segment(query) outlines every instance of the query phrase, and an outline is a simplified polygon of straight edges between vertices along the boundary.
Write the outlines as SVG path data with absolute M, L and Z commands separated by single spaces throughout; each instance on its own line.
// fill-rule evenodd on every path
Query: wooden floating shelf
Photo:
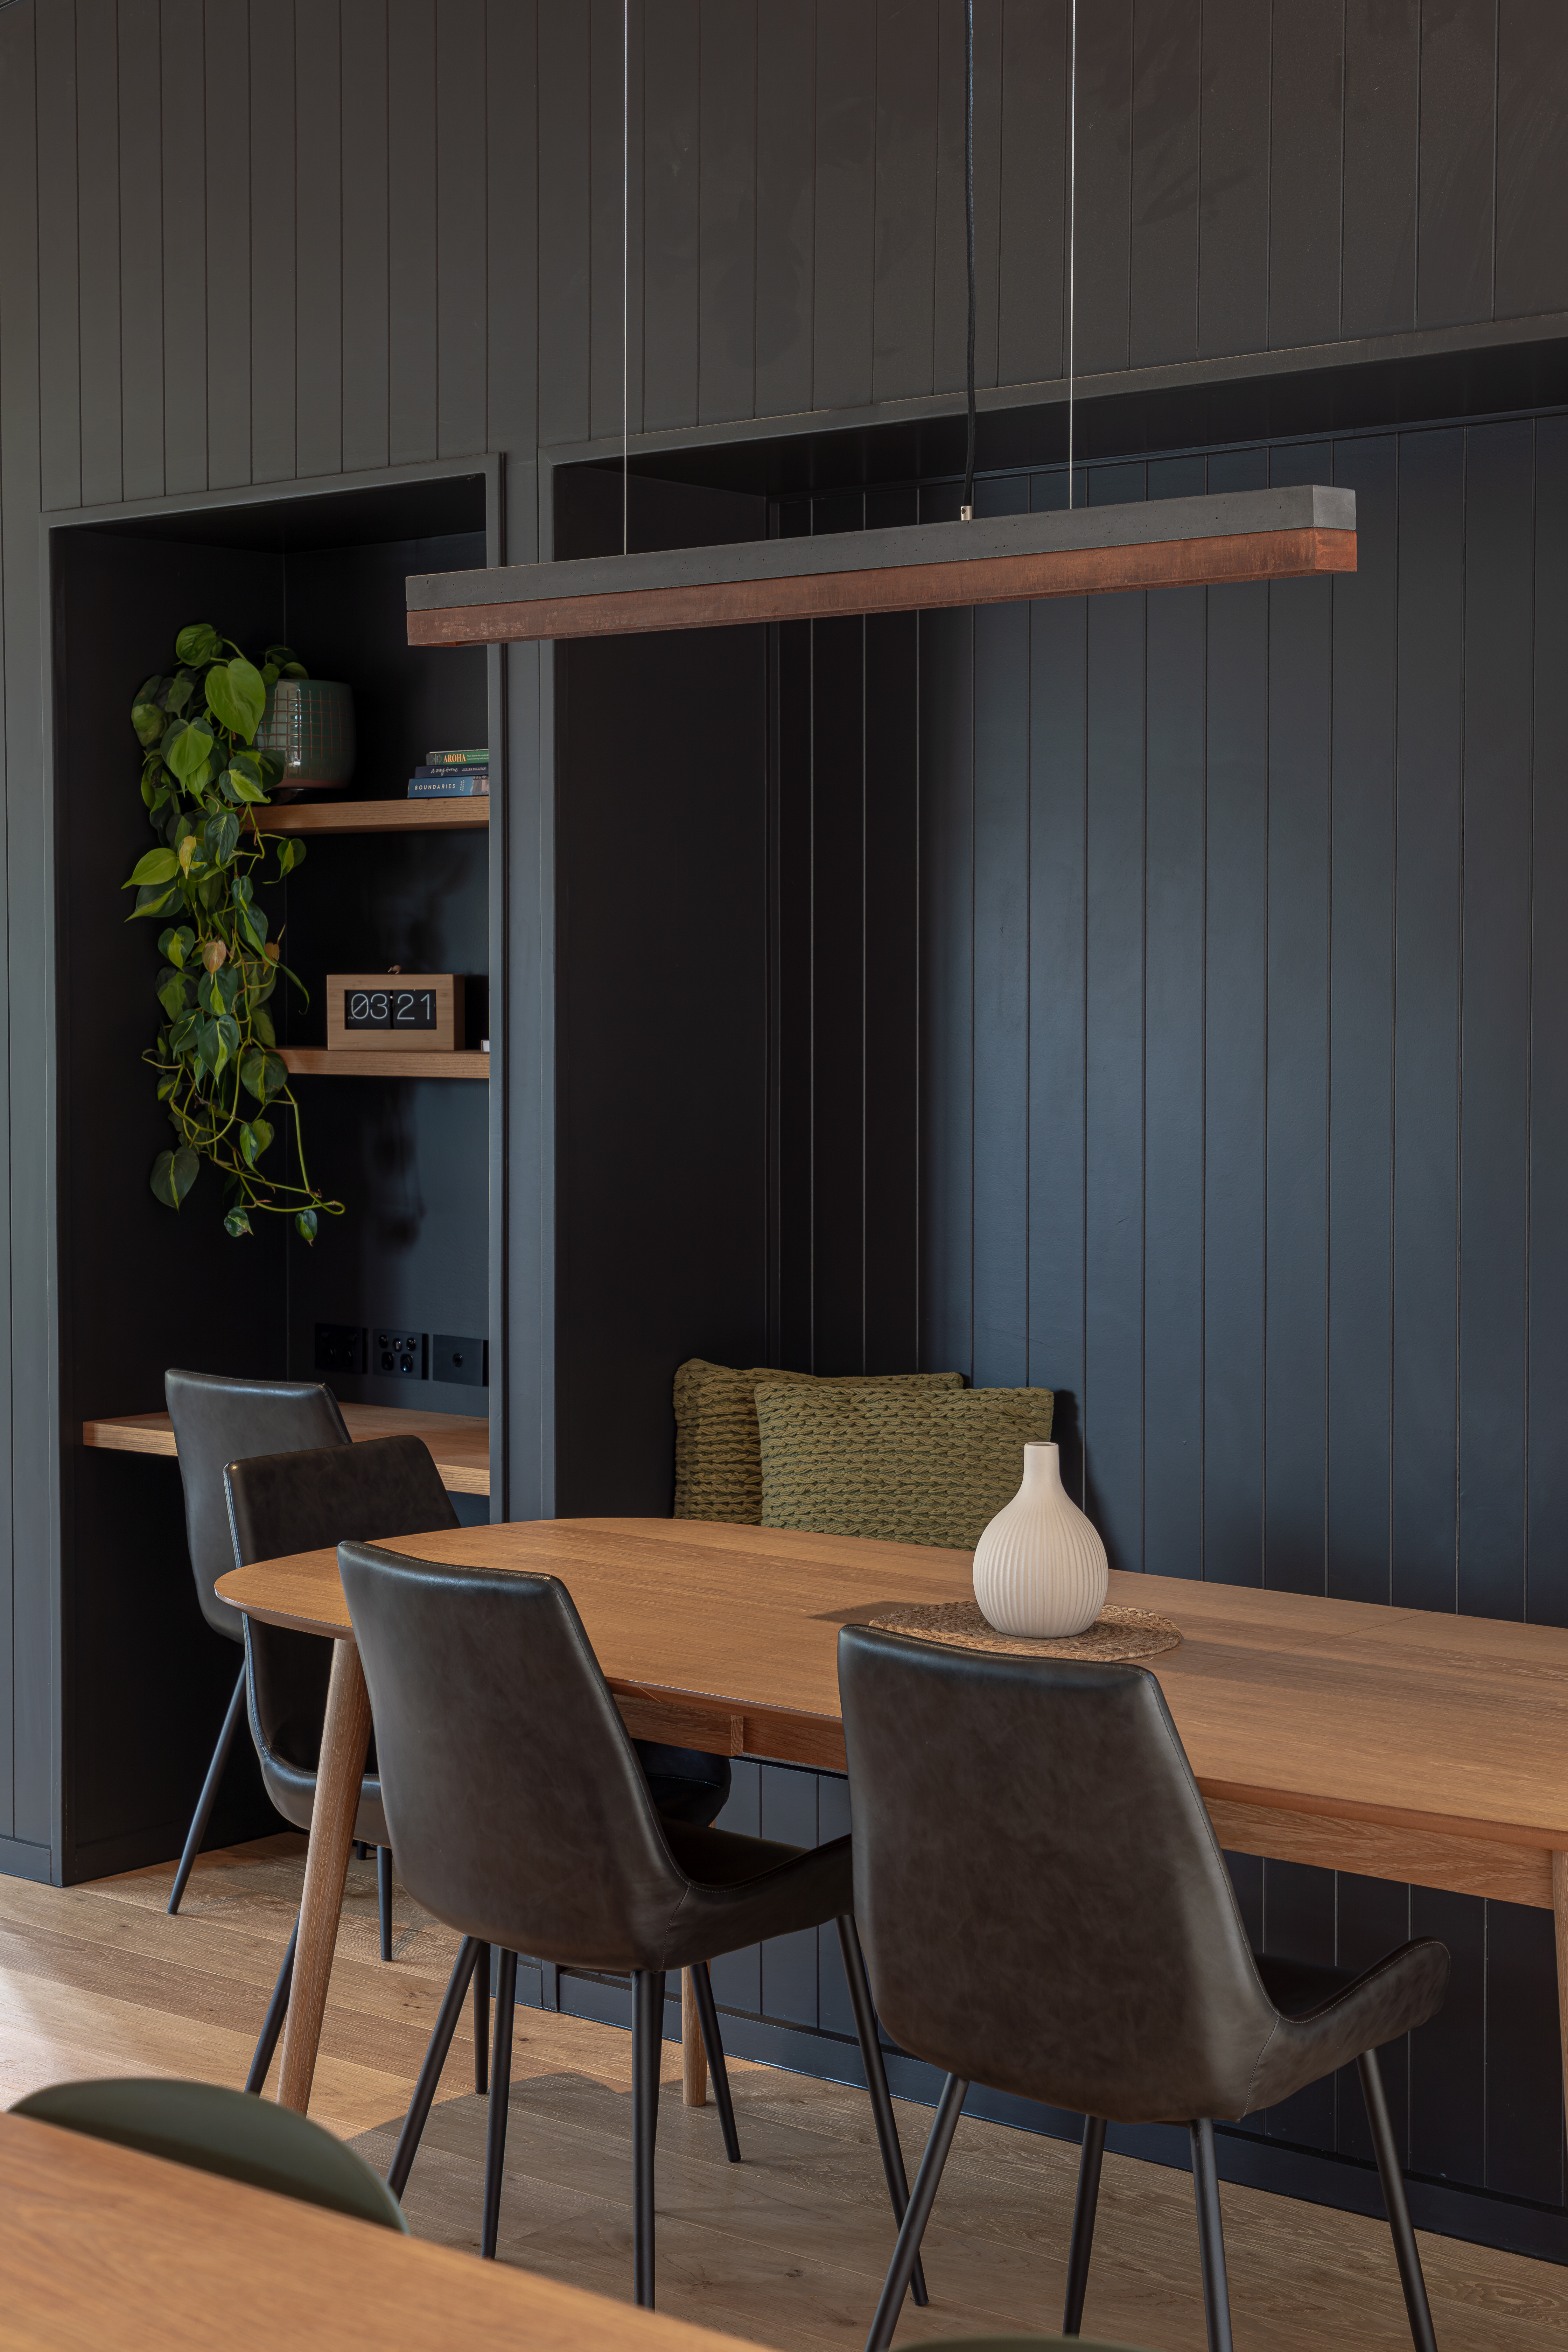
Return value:
M 489 1418 L 346 1403 L 340 1408 L 354 1442 L 394 1435 L 414 1435 L 425 1440 L 447 1491 L 489 1496 Z M 165 1412 L 101 1418 L 83 1423 L 82 1440 L 88 1447 L 174 1457 L 177 1450 L 169 1415 Z
M 291 1075 L 422 1077 L 489 1081 L 491 1056 L 481 1051 L 370 1051 L 310 1049 L 281 1047 L 277 1050 Z
M 434 799 L 345 802 L 294 802 L 256 810 L 256 821 L 262 832 L 286 835 L 340 834 L 412 831 L 416 832 L 485 828 L 490 820 L 489 796 Z

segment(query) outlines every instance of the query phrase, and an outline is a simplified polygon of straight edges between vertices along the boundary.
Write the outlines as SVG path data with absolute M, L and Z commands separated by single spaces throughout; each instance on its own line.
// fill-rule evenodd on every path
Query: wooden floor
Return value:
M 0 1877 L 0 2102 L 68 2076 L 146 2071 L 240 2084 L 300 1895 L 303 1840 L 284 1837 L 202 1859 L 178 1920 L 163 1915 L 173 1869 L 148 1871 L 64 1892 Z M 780 2347 L 862 2344 L 892 2240 L 865 2096 L 756 2065 L 731 2068 L 744 2163 L 725 2165 L 714 2112 L 680 2106 L 678 2050 L 667 2045 L 658 2159 L 659 2307 Z M 630 2035 L 578 2021 L 519 2011 L 500 2258 L 630 2300 Z M 924 2251 L 933 2301 L 925 2314 L 907 2306 L 897 2341 L 1000 2329 L 1048 2330 L 1059 2320 L 1075 2155 L 1059 2144 L 968 2120 L 962 2123 Z M 1383 2224 L 1228 2186 L 1223 2193 L 1237 2352 L 1396 2352 L 1410 2344 L 1387 2235 Z M 395 1963 L 378 1960 L 374 1866 L 353 1864 L 311 2112 L 384 2169 L 457 1941 L 397 1892 Z M 1107 2159 L 1085 2332 L 1158 2352 L 1202 2352 L 1205 2336 L 1189 2177 L 1113 2157 Z M 1568 2352 L 1568 2271 L 1426 2236 L 1421 2242 L 1443 2352 Z M 487 2103 L 472 2094 L 472 2044 L 464 2021 L 406 2196 L 415 2231 L 460 2248 L 476 2246 Z M 927 2110 L 899 2108 L 911 2176 L 930 2118 Z

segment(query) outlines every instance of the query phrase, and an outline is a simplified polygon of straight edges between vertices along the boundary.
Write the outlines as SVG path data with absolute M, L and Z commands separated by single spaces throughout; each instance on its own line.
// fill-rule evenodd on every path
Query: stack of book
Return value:
M 408 798 L 489 796 L 489 749 L 438 749 L 428 751 L 426 762 L 416 766 L 407 787 Z

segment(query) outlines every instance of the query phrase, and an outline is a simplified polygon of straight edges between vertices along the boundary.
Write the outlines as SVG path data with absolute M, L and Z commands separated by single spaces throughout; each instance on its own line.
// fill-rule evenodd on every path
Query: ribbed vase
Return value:
M 1098 1532 L 1064 1490 L 1060 1477 L 1058 1447 L 1053 1444 L 1026 1444 L 1024 1478 L 1018 1493 L 984 1528 L 975 1548 L 973 1571 L 974 1597 L 983 1614 L 994 1631 L 1016 1636 L 1057 1639 L 1083 1632 L 1095 1622 L 1104 1605 L 1108 1590 L 1108 1558 Z

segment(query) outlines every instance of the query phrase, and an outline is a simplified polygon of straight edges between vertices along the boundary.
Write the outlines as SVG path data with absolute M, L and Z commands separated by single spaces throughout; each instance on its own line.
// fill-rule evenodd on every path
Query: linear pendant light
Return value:
M 965 201 L 968 260 L 967 452 L 960 521 L 416 576 L 406 580 L 407 638 L 411 646 L 465 646 L 770 623 L 1141 590 L 1290 579 L 1356 570 L 1355 494 L 1347 488 L 1305 486 L 1089 508 L 1075 506 L 1072 453 L 1076 228 L 1076 0 L 1072 11 L 1068 281 L 1068 510 L 976 519 L 973 511 L 975 450 L 973 0 L 966 0 Z M 629 145 L 623 120 L 623 550 L 626 545 L 630 404 L 627 383 Z M 623 7 L 623 102 L 629 89 L 629 12 Z
M 700 548 L 416 576 L 406 580 L 408 642 L 427 646 L 557 639 L 881 613 L 1176 586 L 1222 584 L 1354 571 L 1356 561 L 1355 497 L 1348 488 L 1308 486 Z

